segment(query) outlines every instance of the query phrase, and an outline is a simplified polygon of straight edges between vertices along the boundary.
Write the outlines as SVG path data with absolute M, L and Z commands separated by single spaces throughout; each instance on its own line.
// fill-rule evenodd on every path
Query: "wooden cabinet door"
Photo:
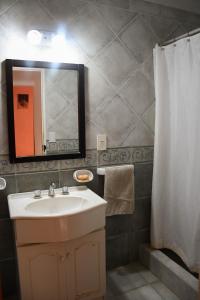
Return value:
M 90 234 L 82 238 L 77 241 L 73 241 L 70 246 L 73 260 L 69 270 L 71 271 L 70 282 L 71 290 L 70 299 L 94 299 L 100 297 L 105 291 L 105 234 L 104 230 L 94 233 Z
M 67 261 L 63 247 L 57 245 L 48 244 L 44 245 L 38 245 L 23 247 L 18 247 L 18 259 L 20 280 L 21 292 L 21 300 L 65 300 L 69 299 L 66 293 L 67 291 L 67 285 L 66 281 L 63 276 L 63 266 L 67 267 Z

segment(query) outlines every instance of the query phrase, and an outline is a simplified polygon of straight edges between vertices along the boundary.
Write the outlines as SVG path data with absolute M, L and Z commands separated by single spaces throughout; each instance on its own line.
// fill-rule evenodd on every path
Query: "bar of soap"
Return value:
M 77 179 L 80 180 L 89 180 L 89 175 L 87 174 L 81 174 L 77 176 Z
M 92 172 L 90 170 L 86 170 L 82 169 L 80 170 L 76 170 L 73 174 L 74 181 L 75 179 L 77 182 L 84 183 L 92 181 L 94 177 Z

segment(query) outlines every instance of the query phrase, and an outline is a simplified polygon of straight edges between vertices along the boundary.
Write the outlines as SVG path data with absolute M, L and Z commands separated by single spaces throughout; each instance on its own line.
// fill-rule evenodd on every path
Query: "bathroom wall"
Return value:
M 56 1 L 50 0 L 32 1 L 0 0 L 0 61 L 9 58 L 44 60 L 54 60 L 66 62 L 82 63 L 86 64 L 86 133 L 87 157 L 83 159 L 18 164 L 14 165 L 9 164 L 8 157 L 7 124 L 6 115 L 5 82 L 3 72 L 1 78 L 0 107 L 0 174 L 8 181 L 6 190 L 0 192 L 0 270 L 2 274 L 4 291 L 8 294 L 16 291 L 16 263 L 11 224 L 8 213 L 7 200 L 7 194 L 45 188 L 53 181 L 59 186 L 66 184 L 70 186 L 75 184 L 72 178 L 73 171 L 78 168 L 87 167 L 95 172 L 97 165 L 110 165 L 130 163 L 135 163 L 135 187 L 136 209 L 133 216 L 116 216 L 107 218 L 106 224 L 107 244 L 107 263 L 108 269 L 125 263 L 138 258 L 138 245 L 149 240 L 150 206 L 153 150 L 154 118 L 154 97 L 152 59 L 152 50 L 154 45 L 200 26 L 200 16 L 142 1 L 126 0 L 60 0 Z M 65 49 L 61 48 L 56 49 L 34 48 L 26 44 L 25 35 L 28 30 L 35 28 L 57 31 L 57 27 L 65 30 L 69 42 Z M 96 154 L 96 133 L 107 133 L 109 150 Z M 88 186 L 92 189 L 102 195 L 103 189 L 103 178 L 95 175 L 95 180 Z M 55 95 L 55 99 L 60 97 Z
M 185 9 L 183 10 L 189 11 L 195 13 L 200 13 L 200 4 L 199 0 L 189 0 L 191 1 L 185 0 L 164 0 L 166 1 L 160 0 L 146 0 L 150 2 L 151 2 L 168 6 L 180 9 Z

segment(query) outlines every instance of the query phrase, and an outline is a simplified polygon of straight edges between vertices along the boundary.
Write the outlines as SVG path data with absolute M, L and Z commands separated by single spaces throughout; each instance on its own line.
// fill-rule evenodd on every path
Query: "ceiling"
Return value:
M 200 0 L 145 0 L 147 1 L 164 5 L 176 8 L 181 9 L 195 13 L 200 14 Z

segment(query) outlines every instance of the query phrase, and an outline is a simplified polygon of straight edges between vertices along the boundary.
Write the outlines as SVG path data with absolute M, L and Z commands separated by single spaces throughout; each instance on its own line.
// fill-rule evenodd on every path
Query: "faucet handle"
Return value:
M 62 193 L 65 195 L 69 194 L 69 191 L 68 186 L 63 186 L 62 189 Z
M 41 190 L 35 190 L 34 193 L 34 198 L 37 199 L 41 198 Z
M 56 184 L 53 182 L 49 185 L 54 189 L 56 188 Z

